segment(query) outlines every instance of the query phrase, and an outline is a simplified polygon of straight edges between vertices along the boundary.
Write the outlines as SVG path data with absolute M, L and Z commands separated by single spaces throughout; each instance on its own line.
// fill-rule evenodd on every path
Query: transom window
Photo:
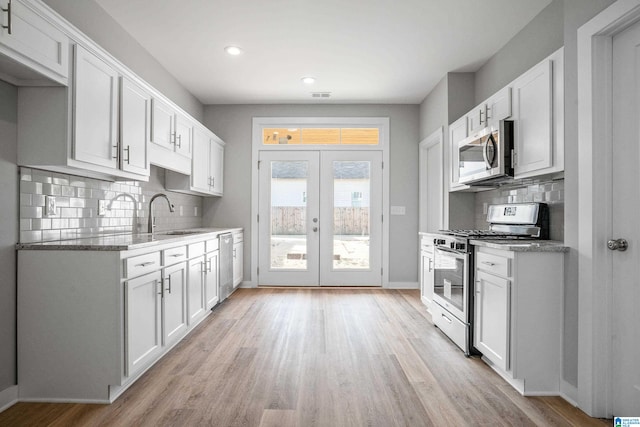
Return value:
M 278 145 L 282 144 L 287 145 L 379 145 L 379 128 L 323 128 L 301 127 L 299 128 L 263 128 L 263 145 Z

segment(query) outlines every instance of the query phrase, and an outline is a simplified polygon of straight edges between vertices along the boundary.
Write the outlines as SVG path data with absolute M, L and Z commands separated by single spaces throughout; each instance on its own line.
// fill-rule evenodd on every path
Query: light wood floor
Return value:
M 0 414 L 0 426 L 42 425 L 61 426 L 107 425 L 234 426 L 485 426 L 566 426 L 611 425 L 603 420 L 592 419 L 560 398 L 524 398 L 477 358 L 467 358 L 430 323 L 416 291 L 341 289 L 239 289 L 184 340 L 111 405 L 18 403 Z

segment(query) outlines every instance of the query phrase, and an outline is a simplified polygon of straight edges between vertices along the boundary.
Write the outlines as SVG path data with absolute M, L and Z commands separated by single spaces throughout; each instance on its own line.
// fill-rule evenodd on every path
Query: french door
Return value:
M 382 247 L 382 151 L 261 151 L 259 155 L 258 285 L 333 286 L 381 286 Z

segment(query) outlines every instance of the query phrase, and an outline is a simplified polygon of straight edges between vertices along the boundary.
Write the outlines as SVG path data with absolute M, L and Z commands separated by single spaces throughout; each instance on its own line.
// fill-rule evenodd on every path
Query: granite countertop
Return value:
M 180 230 L 176 230 L 182 232 L 186 231 L 189 233 L 181 234 L 166 234 L 172 231 L 162 231 L 153 233 L 127 234 L 106 235 L 100 236 L 65 240 L 31 243 L 20 243 L 16 245 L 18 250 L 85 250 L 108 251 L 122 251 L 154 246 L 163 243 L 170 243 L 190 240 L 196 237 L 200 237 L 207 235 L 214 237 L 221 233 L 230 232 L 241 231 L 241 228 L 196 228 L 198 229 Z
M 488 239 L 479 240 L 471 239 L 470 243 L 475 246 L 486 247 L 517 252 L 569 252 L 569 247 L 564 246 L 564 243 L 559 241 L 545 240 L 524 241 L 515 239 L 513 240 L 506 239 L 486 240 Z

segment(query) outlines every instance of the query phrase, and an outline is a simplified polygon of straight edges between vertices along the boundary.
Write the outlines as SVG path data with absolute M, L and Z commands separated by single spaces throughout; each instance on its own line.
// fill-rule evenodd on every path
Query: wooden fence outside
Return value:
M 341 207 L 334 209 L 334 234 L 341 235 L 352 235 L 365 236 L 369 235 L 369 207 Z M 307 233 L 303 226 L 306 224 L 306 207 L 272 207 L 271 216 L 272 221 L 271 223 L 273 235 L 302 235 Z

